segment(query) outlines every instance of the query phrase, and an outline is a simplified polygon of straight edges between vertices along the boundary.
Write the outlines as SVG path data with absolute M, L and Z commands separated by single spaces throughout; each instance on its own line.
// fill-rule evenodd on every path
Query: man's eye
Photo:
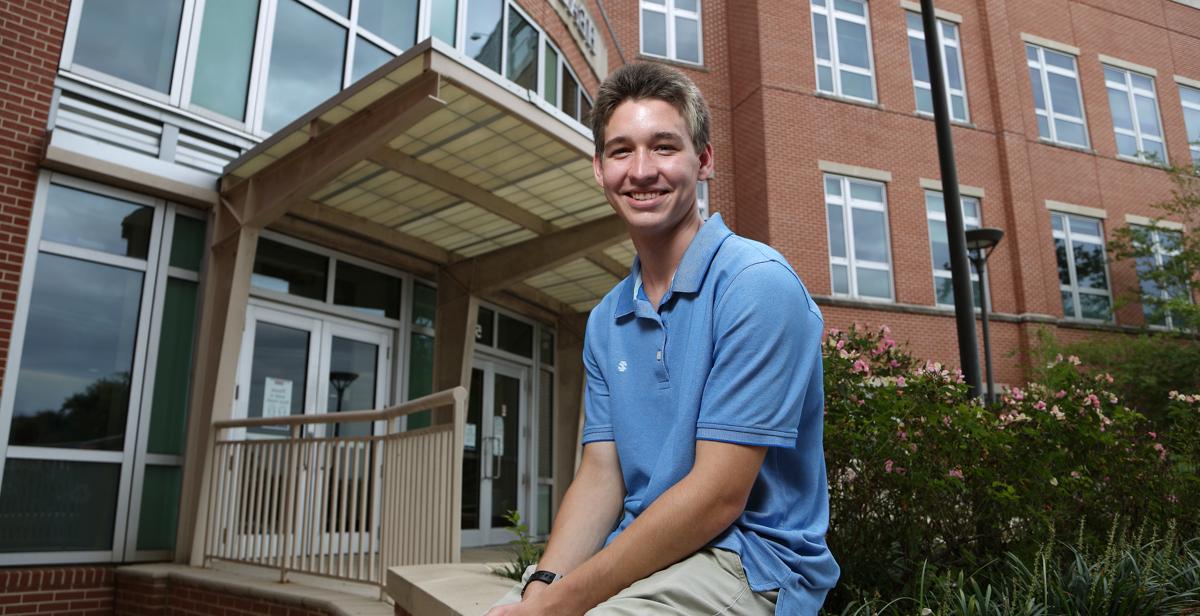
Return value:
M 672 145 L 664 144 L 660 144 L 662 145 L 655 146 L 655 151 L 664 152 L 673 152 L 677 149 Z

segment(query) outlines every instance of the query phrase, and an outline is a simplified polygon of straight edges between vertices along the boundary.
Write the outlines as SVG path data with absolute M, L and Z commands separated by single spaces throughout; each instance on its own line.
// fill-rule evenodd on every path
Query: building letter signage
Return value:
M 607 74 L 607 53 L 603 40 L 600 36 L 596 24 L 586 6 L 585 0 L 552 0 L 551 2 L 584 52 L 585 57 L 598 78 L 603 79 Z

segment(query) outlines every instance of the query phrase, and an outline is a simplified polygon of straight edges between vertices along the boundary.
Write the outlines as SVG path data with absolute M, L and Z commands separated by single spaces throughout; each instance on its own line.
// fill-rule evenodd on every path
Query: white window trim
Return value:
M 870 8 L 866 0 L 851 0 L 863 4 L 865 16 L 861 16 L 820 5 L 809 4 L 814 19 L 820 17 L 826 20 L 831 60 L 820 59 L 816 46 L 816 36 L 812 37 L 815 63 L 817 67 L 824 66 L 830 68 L 834 90 L 830 92 L 820 89 L 819 75 L 815 74 L 818 91 L 851 100 L 862 101 L 876 105 L 878 98 L 878 89 L 874 75 L 873 45 L 870 24 Z M 863 25 L 866 31 L 868 68 L 864 69 L 856 66 L 841 64 L 839 49 L 837 43 L 837 23 L 839 19 Z M 871 80 L 872 98 L 863 98 L 843 93 L 839 73 L 845 71 L 867 76 Z
M 1138 153 L 1131 155 L 1125 154 L 1117 150 L 1118 157 L 1168 166 L 1169 158 L 1163 133 L 1163 126 L 1159 109 L 1154 76 L 1140 73 L 1120 66 L 1105 64 L 1104 67 L 1121 73 L 1124 78 L 1122 82 L 1110 81 L 1105 74 L 1105 83 L 1107 91 L 1115 91 L 1124 95 L 1131 113 L 1133 130 L 1117 127 L 1114 121 L 1113 128 L 1115 134 L 1134 138 Z M 1159 135 L 1154 136 L 1143 133 L 1136 99 L 1138 95 L 1152 99 L 1155 109 L 1155 121 L 1159 128 Z M 1154 142 L 1161 146 L 1165 156 L 1161 162 L 1144 155 L 1146 142 Z M 1149 80 L 1153 89 L 1147 90 L 1136 87 L 1133 83 L 1133 76 L 1136 73 Z
M 1186 111 L 1191 110 L 1200 115 L 1200 102 L 1193 103 L 1183 99 L 1182 93 L 1183 89 L 1194 90 L 1199 97 L 1200 95 L 1200 81 L 1195 81 L 1184 78 L 1176 77 L 1175 79 L 1181 91 L 1180 99 L 1181 101 L 1181 107 Z M 1188 144 L 1194 164 L 1200 165 L 1200 136 L 1195 140 L 1189 140 Z
M 1052 229 L 1052 238 L 1061 239 L 1065 241 L 1070 285 L 1064 285 L 1059 281 L 1060 292 L 1070 292 L 1073 297 L 1074 314 L 1070 315 L 1064 314 L 1065 319 L 1090 322 L 1111 323 L 1115 317 L 1113 310 L 1111 291 L 1112 281 L 1107 262 L 1107 255 L 1104 238 L 1088 234 L 1071 232 L 1068 218 L 1072 216 L 1085 217 L 1074 213 L 1059 211 L 1054 211 L 1051 216 L 1062 216 L 1062 231 Z M 1099 245 L 1105 257 L 1105 279 L 1109 289 L 1102 291 L 1095 289 L 1080 287 L 1077 278 L 1073 246 L 1077 238 L 1080 243 L 1089 243 Z M 1108 319 L 1098 319 L 1086 318 L 1082 316 L 1082 307 L 1079 298 L 1080 294 L 1100 296 L 1107 298 L 1110 306 L 1110 315 Z M 1103 219 L 1096 219 L 1101 229 L 1103 234 Z
M 978 216 L 967 216 L 965 209 L 963 207 L 963 221 L 965 229 L 982 228 L 982 202 L 980 197 L 970 195 L 960 190 L 961 199 L 974 199 Z M 933 267 L 932 271 L 935 281 L 934 297 L 936 305 L 940 307 L 952 307 L 954 305 L 937 302 L 936 283 L 937 278 L 952 279 L 952 270 Z M 926 204 L 927 221 L 937 221 L 944 225 L 947 223 L 944 209 L 936 211 L 931 211 Z M 973 284 L 980 282 L 979 272 L 971 271 L 970 278 Z M 926 188 L 926 193 L 931 192 L 941 193 L 944 201 L 945 196 L 940 189 L 932 189 Z M 930 243 L 930 250 L 932 256 L 932 237 Z M 928 200 L 928 193 L 924 196 Z
M 659 57 L 686 64 L 702 66 L 704 62 L 704 44 L 702 13 L 702 0 L 697 0 L 697 11 L 690 11 L 675 7 L 676 0 L 663 0 L 663 5 L 655 4 L 646 0 L 639 0 L 639 54 L 649 57 Z M 665 44 L 667 51 L 666 56 L 647 52 L 644 45 L 644 26 L 642 18 L 643 11 L 648 11 L 664 14 L 666 23 L 666 39 Z M 697 28 L 698 54 L 698 60 L 694 61 L 679 58 L 676 42 L 675 23 L 675 17 L 694 20 Z
M 1107 212 L 1103 209 L 1051 200 L 1047 199 L 1045 202 L 1045 207 L 1054 212 L 1076 215 L 1103 220 L 1107 219 Z
M 1071 57 L 1074 68 L 1070 70 L 1051 65 L 1045 61 L 1045 54 L 1047 50 L 1061 54 L 1065 52 L 1029 42 L 1025 46 L 1037 50 L 1037 60 L 1026 59 L 1027 66 L 1038 70 L 1039 82 L 1030 86 L 1041 89 L 1046 109 L 1038 109 L 1035 105 L 1035 114 L 1047 119 L 1050 136 L 1039 135 L 1042 139 L 1072 147 L 1090 148 L 1090 139 L 1078 70 L 1078 60 L 1076 55 L 1066 54 Z M 1049 72 L 1073 79 L 1081 113 L 1079 117 L 1056 112 L 1048 79 Z M 1056 119 L 1080 125 L 1083 129 L 1085 143 L 1079 144 L 1061 140 L 1057 137 Z
M 885 183 L 873 180 L 833 174 L 823 174 L 823 180 L 834 179 L 841 183 L 841 196 L 834 197 L 825 193 L 826 218 L 828 217 L 827 208 L 829 204 L 842 206 L 842 219 L 846 252 L 846 257 L 835 257 L 829 254 L 830 266 L 831 295 L 876 302 L 895 302 L 895 277 L 891 267 L 890 228 L 887 212 L 887 187 Z M 852 223 L 851 209 L 859 209 L 883 213 L 883 232 L 885 240 L 886 262 L 859 260 L 855 254 L 854 235 Z M 889 297 L 863 296 L 858 293 L 856 272 L 859 268 L 887 272 L 889 276 Z M 850 195 L 850 182 L 880 185 L 884 202 L 878 203 L 855 199 Z M 833 265 L 841 265 L 847 267 L 849 293 L 833 293 Z M 821 187 L 824 193 L 824 181 Z
M 945 80 L 947 95 L 947 104 L 953 120 L 964 123 L 970 123 L 970 110 L 966 84 L 965 66 L 963 62 L 961 44 L 961 32 L 958 23 L 943 18 L 939 16 L 937 32 L 939 44 L 938 48 L 942 58 L 943 76 Z M 956 56 L 960 73 L 961 88 L 955 88 L 951 86 L 949 76 L 949 65 L 946 59 L 946 46 L 952 47 Z M 923 48 L 925 47 L 925 39 L 924 30 L 908 28 L 906 14 L 906 28 L 908 37 L 920 40 Z M 954 108 L 952 102 L 954 95 L 962 96 L 964 117 L 960 118 L 954 116 Z M 932 99 L 932 83 L 918 80 L 913 73 L 914 99 L 918 88 L 929 90 Z M 955 33 L 955 40 L 946 39 L 942 30 L 943 24 L 952 27 Z M 933 115 L 917 108 L 916 112 L 921 115 Z M 921 12 L 916 10 L 915 14 L 920 18 Z M 910 57 L 910 69 L 914 60 Z M 907 14 L 914 14 L 911 10 Z

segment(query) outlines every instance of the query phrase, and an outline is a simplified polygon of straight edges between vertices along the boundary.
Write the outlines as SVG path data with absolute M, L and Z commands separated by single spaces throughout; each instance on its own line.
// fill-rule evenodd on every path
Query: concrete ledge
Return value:
M 513 581 L 491 573 L 493 565 L 479 564 L 445 564 L 395 567 L 387 571 L 386 591 L 395 603 L 397 615 L 408 614 L 415 616 L 480 616 L 514 586 Z

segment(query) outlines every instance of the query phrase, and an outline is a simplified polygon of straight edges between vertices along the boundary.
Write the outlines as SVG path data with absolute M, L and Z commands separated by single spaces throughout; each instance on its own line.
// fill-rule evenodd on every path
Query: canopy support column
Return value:
M 461 280 L 447 268 L 440 268 L 438 274 L 437 302 L 435 328 L 433 386 L 435 391 L 461 386 L 470 391 L 470 384 L 473 356 L 475 348 L 475 330 L 478 317 L 479 298 L 470 291 L 470 280 Z M 451 419 L 443 410 L 435 411 L 433 424 L 445 423 Z
M 588 314 L 561 315 L 557 322 L 557 332 L 555 338 L 555 404 L 554 456 L 555 490 L 553 496 L 553 510 L 557 511 L 563 496 L 577 469 L 580 453 L 579 436 L 583 418 L 583 394 L 585 383 L 584 367 L 582 362 L 584 335 Z

